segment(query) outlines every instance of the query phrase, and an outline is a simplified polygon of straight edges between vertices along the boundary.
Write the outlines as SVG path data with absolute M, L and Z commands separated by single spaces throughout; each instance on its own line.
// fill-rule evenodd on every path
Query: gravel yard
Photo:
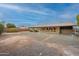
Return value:
M 16 33 L 3 33 L 1 37 L 0 35 L 0 55 L 5 56 L 5 55 L 14 56 L 65 56 L 63 55 L 68 56 L 79 56 L 79 37 L 73 36 L 75 35 L 71 35 L 57 34 L 50 33 L 36 32 L 18 32 Z

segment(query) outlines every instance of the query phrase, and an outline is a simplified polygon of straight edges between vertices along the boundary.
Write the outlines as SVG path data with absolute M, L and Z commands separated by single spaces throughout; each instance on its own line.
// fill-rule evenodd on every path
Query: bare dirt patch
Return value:
M 63 40 L 62 41 L 63 37 L 61 40 L 61 34 L 60 36 L 57 40 L 58 35 L 54 35 L 54 36 L 43 33 L 44 34 L 41 33 L 26 33 L 28 34 L 24 33 L 19 33 L 15 34 L 17 33 L 13 33 L 11 34 L 6 34 L 6 36 L 3 36 L 3 41 L 1 38 L 0 43 L 0 55 L 4 55 L 15 56 L 41 56 L 39 55 L 44 56 L 63 56 L 64 55 L 68 56 L 77 55 L 75 56 L 79 55 L 79 49 L 72 47 L 74 46 L 64 44 L 64 42 L 62 45 Z M 67 36 L 63 36 L 68 39 L 71 39 Z M 56 42 L 60 41 L 59 42 L 59 43 Z M 64 41 L 65 40 L 67 39 L 64 39 Z M 44 38 L 43 36 L 44 35 Z

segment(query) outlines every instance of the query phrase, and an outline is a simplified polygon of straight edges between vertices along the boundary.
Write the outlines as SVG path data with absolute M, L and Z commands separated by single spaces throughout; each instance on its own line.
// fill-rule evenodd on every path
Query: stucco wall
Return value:
M 36 30 L 40 32 L 47 32 L 58 33 L 72 33 L 73 31 L 73 29 L 60 29 L 60 27 L 39 27 L 35 28 L 31 28 L 31 29 Z M 51 29 L 50 30 L 50 28 L 51 28 Z M 60 31 L 61 31 L 62 32 L 60 32 Z
M 64 29 L 60 31 L 62 32 L 60 33 L 65 34 L 70 34 L 74 31 L 71 29 Z

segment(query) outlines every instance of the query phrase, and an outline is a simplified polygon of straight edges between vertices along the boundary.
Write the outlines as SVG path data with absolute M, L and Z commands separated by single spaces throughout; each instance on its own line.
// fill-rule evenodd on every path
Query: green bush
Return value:
M 32 30 L 34 29 L 30 30 L 30 32 L 40 32 L 37 30 Z
M 10 32 L 17 32 L 19 31 L 15 28 L 7 28 L 7 30 L 5 31 Z
M 16 28 L 16 25 L 11 23 L 8 23 L 7 26 L 7 28 Z
M 0 36 L 4 30 L 4 26 L 1 22 L 0 25 Z
M 34 32 L 38 32 L 38 30 L 34 30 Z

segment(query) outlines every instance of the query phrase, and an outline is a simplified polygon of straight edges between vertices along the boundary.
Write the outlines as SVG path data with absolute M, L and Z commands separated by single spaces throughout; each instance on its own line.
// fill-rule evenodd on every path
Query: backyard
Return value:
M 58 34 L 47 32 L 19 32 L 15 33 L 3 33 L 0 37 L 0 55 L 6 56 L 4 55 L 14 56 L 12 55 L 18 56 L 16 55 L 21 56 L 65 56 L 63 55 L 67 56 L 71 56 L 76 55 L 77 56 L 78 55 L 79 57 L 79 37 L 75 36 L 76 35 L 66 34 Z

